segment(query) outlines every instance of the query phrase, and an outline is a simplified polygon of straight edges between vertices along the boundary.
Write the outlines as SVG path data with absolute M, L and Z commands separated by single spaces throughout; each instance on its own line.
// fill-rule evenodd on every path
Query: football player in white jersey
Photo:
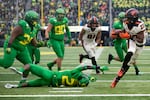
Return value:
M 144 26 L 144 22 L 139 19 L 139 14 L 138 10 L 134 8 L 131 8 L 127 10 L 125 15 L 126 19 L 123 24 L 125 32 L 129 33 L 130 37 L 128 40 L 128 51 L 126 55 L 123 63 L 122 66 L 117 75 L 111 84 L 111 88 L 114 88 L 122 77 L 123 77 L 128 70 L 131 64 L 135 63 L 135 61 L 138 57 L 141 52 L 142 52 L 144 45 L 146 41 L 147 34 L 145 24 Z
M 93 65 L 97 66 L 97 63 L 95 57 L 95 53 L 96 51 L 95 50 L 98 43 L 99 45 L 99 43 L 101 39 L 101 30 L 99 26 L 101 25 L 98 23 L 98 19 L 94 16 L 92 16 L 89 20 L 87 24 L 84 26 L 83 27 L 79 35 L 79 41 L 81 41 L 82 46 L 84 50 L 87 54 L 87 55 L 80 54 L 79 57 L 80 55 L 80 63 L 82 63 L 83 58 L 91 59 Z M 97 74 L 100 73 L 97 67 L 96 72 Z

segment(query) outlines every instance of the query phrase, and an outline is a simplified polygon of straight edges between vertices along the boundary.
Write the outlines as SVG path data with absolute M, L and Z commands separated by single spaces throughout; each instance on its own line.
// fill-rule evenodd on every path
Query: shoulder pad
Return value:
M 18 25 L 19 26 L 24 27 L 28 26 L 26 27 L 29 27 L 28 23 L 24 20 L 19 20 Z
M 56 18 L 50 18 L 49 22 L 53 25 L 54 24 L 58 21 L 57 20 Z
M 113 28 L 116 29 L 122 29 L 123 27 L 120 21 L 116 21 L 115 23 L 114 21 Z

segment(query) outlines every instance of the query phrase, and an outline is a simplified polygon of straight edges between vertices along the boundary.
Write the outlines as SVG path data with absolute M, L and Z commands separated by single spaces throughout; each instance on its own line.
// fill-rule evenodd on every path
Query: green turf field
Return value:
M 139 57 L 137 61 L 139 68 L 142 73 L 142 75 L 137 76 L 136 74 L 135 76 L 134 68 L 131 66 L 129 70 L 126 75 L 125 75 L 114 89 L 110 88 L 110 85 L 113 79 L 116 75 L 121 66 L 121 62 L 112 61 L 110 65 L 108 64 L 107 63 L 107 57 L 110 52 L 114 54 L 116 54 L 114 48 L 112 47 L 98 47 L 99 52 L 98 53 L 98 65 L 104 66 L 108 66 L 109 70 L 104 73 L 105 74 L 96 75 L 94 70 L 91 70 L 85 72 L 92 75 L 96 77 L 98 81 L 94 82 L 91 82 L 88 87 L 80 88 L 79 87 L 73 88 L 55 88 L 44 86 L 46 87 L 36 87 L 20 88 L 16 88 L 8 89 L 4 88 L 5 83 L 10 83 L 17 84 L 21 77 L 8 69 L 6 69 L 0 68 L 0 100 L 150 100 L 150 52 L 149 54 L 150 48 L 146 46 L 142 53 Z M 68 69 L 72 69 L 78 65 L 79 65 L 79 56 L 77 56 L 81 53 L 85 53 L 81 47 L 66 47 L 65 57 L 63 61 L 62 68 L 63 70 Z M 45 47 L 39 49 L 41 49 L 41 61 L 40 65 L 45 66 L 43 67 L 47 68 L 46 65 L 49 61 L 51 61 L 55 58 L 56 58 L 55 54 L 52 50 Z M 23 66 L 21 63 L 16 60 L 12 66 L 16 67 L 18 69 Z M 37 77 L 31 74 L 30 74 L 28 79 L 32 79 L 37 78 Z M 4 56 L 3 55 L 3 50 L 4 49 L 0 48 L 0 57 Z M 53 69 L 53 71 L 57 69 L 56 65 Z M 84 62 L 89 62 L 86 60 L 84 60 Z

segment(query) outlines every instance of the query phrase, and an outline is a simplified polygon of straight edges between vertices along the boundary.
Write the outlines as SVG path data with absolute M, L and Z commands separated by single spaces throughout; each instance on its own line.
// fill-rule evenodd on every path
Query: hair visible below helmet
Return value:
M 25 13 L 25 21 L 26 21 L 31 25 L 33 25 L 37 23 L 39 18 L 39 14 L 36 12 L 32 10 L 28 11 Z
M 65 12 L 63 8 L 60 8 L 56 9 L 56 16 L 57 20 L 61 20 L 60 21 L 64 18 L 65 14 Z
M 118 19 L 121 20 L 123 20 L 125 17 L 125 12 L 120 12 L 118 15 Z
M 96 28 L 97 26 L 98 28 L 98 23 L 99 25 L 98 20 L 95 16 L 93 16 L 89 19 L 88 23 L 88 27 L 90 27 L 93 32 Z
M 79 81 L 79 85 L 80 87 L 84 87 L 88 86 L 89 82 L 89 79 L 87 75 L 83 74 L 81 79 Z
M 138 10 L 134 8 L 131 8 L 127 10 L 125 16 L 129 22 L 130 23 L 135 23 L 137 20 L 138 22 L 139 14 Z

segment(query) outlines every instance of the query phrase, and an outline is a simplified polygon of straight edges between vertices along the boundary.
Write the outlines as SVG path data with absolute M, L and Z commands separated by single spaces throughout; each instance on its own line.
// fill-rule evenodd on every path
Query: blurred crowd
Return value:
M 141 14 L 141 18 L 145 23 L 148 29 L 149 34 L 150 32 L 150 1 L 148 0 L 111 0 L 112 4 L 110 4 L 110 0 L 80 0 L 80 18 L 79 16 L 78 9 L 79 5 L 78 2 L 79 0 L 43 0 L 43 6 L 41 6 L 41 0 L 0 0 L 0 32 L 3 31 L 8 34 L 9 34 L 12 29 L 15 25 L 18 20 L 22 18 L 23 18 L 25 11 L 32 9 L 36 11 L 41 15 L 39 16 L 44 15 L 40 18 L 44 18 L 42 20 L 42 25 L 47 25 L 49 18 L 54 16 L 55 14 L 55 9 L 59 7 L 63 7 L 64 8 L 66 12 L 66 16 L 68 17 L 69 21 L 69 26 L 76 26 L 78 25 L 83 26 L 88 20 L 92 15 L 95 15 L 99 20 L 102 26 L 109 26 L 110 20 L 110 11 L 109 7 L 112 6 L 112 22 L 117 19 L 117 14 L 121 11 L 125 11 L 129 8 L 133 7 L 137 9 L 138 9 Z M 39 9 L 43 7 L 43 13 L 41 13 L 41 9 Z M 108 39 L 105 37 L 103 37 L 103 39 Z M 110 33 L 105 33 L 108 34 Z M 105 35 L 108 36 L 110 35 Z M 105 44 L 108 45 L 110 44 Z

